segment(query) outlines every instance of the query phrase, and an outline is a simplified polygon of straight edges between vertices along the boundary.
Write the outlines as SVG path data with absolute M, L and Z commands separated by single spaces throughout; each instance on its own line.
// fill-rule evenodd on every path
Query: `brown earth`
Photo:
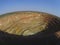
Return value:
M 60 44 L 60 18 L 51 14 L 46 13 L 42 12 L 26 11 L 21 11 L 23 12 L 16 12 L 4 14 L 1 16 L 0 17 L 0 28 L 1 34 L 0 35 L 0 39 L 3 45 L 3 42 L 7 43 L 5 44 L 10 44 L 11 43 L 12 45 L 12 41 L 14 45 L 14 43 L 17 44 L 15 43 L 19 44 L 23 44 L 24 42 L 25 45 L 28 44 L 29 45 L 29 44 L 33 45 L 31 44 L 35 45 L 36 43 L 36 45 L 41 44 L 41 45 L 46 44 L 47 45 L 51 45 L 51 43 L 54 45 L 58 44 L 56 45 Z

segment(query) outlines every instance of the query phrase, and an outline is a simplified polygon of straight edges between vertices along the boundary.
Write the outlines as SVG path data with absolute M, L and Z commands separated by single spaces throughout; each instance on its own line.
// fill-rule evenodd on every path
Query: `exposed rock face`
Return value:
M 18 43 L 20 41 L 21 43 L 26 41 L 26 44 L 27 42 L 29 43 L 30 42 L 32 43 L 31 41 L 33 41 L 35 43 L 34 41 L 36 41 L 37 40 L 37 42 L 39 42 L 40 43 L 41 41 L 44 43 L 45 42 L 45 39 L 48 41 L 49 44 L 49 41 L 51 41 L 53 43 L 54 40 L 54 43 L 57 42 L 57 37 L 59 39 L 60 36 L 60 32 L 59 32 L 60 31 L 60 18 L 51 14 L 48 14 L 48 13 L 43 13 L 43 12 L 34 12 L 34 11 L 22 11 L 22 12 L 12 12 L 12 13 L 4 14 L 0 16 L 0 31 L 1 31 L 1 34 L 0 35 L 1 35 L 1 37 L 0 38 L 3 40 L 2 42 L 4 42 L 4 40 L 6 40 L 7 39 L 7 42 L 9 42 L 13 40 L 14 43 L 14 39 L 16 41 L 17 40 Z M 2 32 L 4 32 L 2 33 Z M 2 35 L 4 35 L 2 36 Z M 50 40 L 50 39 L 52 39 Z M 18 41 L 18 40 L 20 40 Z M 24 41 L 24 40 L 26 40 Z M 3 38 L 4 37 L 4 38 Z M 3 38 L 3 39 L 2 39 Z M 56 38 L 56 39 L 55 38 Z M 10 39 L 11 39 L 11 40 Z M 10 41 L 9 40 L 10 40 Z M 43 40 L 43 41 L 42 41 Z M 60 40 L 59 41 L 60 41 Z M 47 43 L 47 42 L 46 43 Z

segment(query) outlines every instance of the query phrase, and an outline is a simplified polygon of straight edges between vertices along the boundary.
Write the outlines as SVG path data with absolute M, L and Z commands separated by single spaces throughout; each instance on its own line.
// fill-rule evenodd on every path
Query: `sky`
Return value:
M 60 0 L 0 0 L 0 15 L 3 14 L 11 12 L 20 11 L 35 11 L 44 12 L 48 13 L 53 14 L 60 17 Z

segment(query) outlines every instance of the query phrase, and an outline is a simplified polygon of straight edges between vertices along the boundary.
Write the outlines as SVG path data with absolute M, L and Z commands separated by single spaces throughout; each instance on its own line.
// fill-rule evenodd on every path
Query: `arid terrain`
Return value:
M 4 14 L 0 16 L 0 42 L 1 44 L 5 43 L 7 45 L 16 44 L 19 45 L 17 44 L 26 45 L 53 45 L 51 44 L 55 45 L 59 45 L 60 43 L 60 17 L 54 16 L 54 15 L 42 12 L 27 11 L 26 11 L 21 11 L 23 12 L 15 12 Z

